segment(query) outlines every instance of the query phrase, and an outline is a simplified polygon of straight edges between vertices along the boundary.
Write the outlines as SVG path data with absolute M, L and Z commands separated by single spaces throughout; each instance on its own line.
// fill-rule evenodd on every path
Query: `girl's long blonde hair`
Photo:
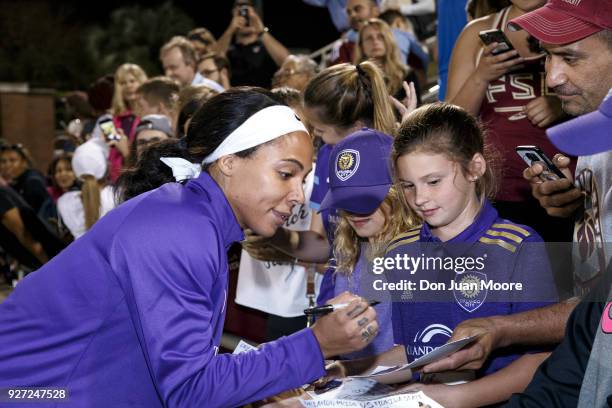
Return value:
M 391 29 L 387 23 L 380 19 L 374 18 L 366 21 L 361 28 L 359 32 L 359 36 L 357 46 L 355 50 L 354 60 L 355 64 L 360 63 L 367 59 L 363 51 L 363 38 L 366 29 L 371 28 L 377 29 L 382 35 L 385 46 L 385 53 L 384 57 L 381 61 L 377 61 L 380 65 L 384 75 L 388 91 L 390 95 L 394 95 L 402 88 L 402 83 L 408 72 L 409 68 L 401 59 L 401 54 L 393 36 Z
M 371 260 L 375 257 L 382 256 L 389 242 L 395 237 L 401 233 L 418 225 L 418 218 L 412 214 L 409 208 L 404 206 L 400 197 L 401 194 L 393 185 L 381 205 L 381 209 L 385 217 L 385 221 L 382 229 L 373 239 L 366 257 Z M 334 256 L 336 264 L 336 273 L 341 273 L 345 275 L 350 275 L 355 267 L 360 255 L 361 243 L 365 241 L 357 235 L 349 223 L 346 216 L 340 211 L 340 220 L 337 226 L 334 238 Z
M 138 65 L 130 63 L 125 63 L 118 67 L 115 73 L 114 80 L 114 92 L 112 102 L 112 115 L 118 115 L 128 110 L 127 107 L 120 83 L 127 75 L 132 75 L 141 85 L 147 80 L 147 76 L 144 70 Z
M 81 200 L 83 204 L 85 219 L 85 225 L 87 231 L 100 219 L 101 193 L 99 183 L 93 175 L 85 174 L 80 177 L 82 181 L 81 192 Z

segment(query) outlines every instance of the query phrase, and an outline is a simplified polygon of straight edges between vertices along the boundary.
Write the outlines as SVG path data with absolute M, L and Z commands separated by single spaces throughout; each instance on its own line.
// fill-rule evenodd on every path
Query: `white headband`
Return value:
M 189 179 L 198 177 L 201 172 L 202 168 L 200 164 L 191 163 L 187 160 L 183 158 L 175 157 L 163 157 L 159 159 L 165 164 L 172 169 L 172 172 L 175 179 L 178 182 Z
M 293 110 L 287 106 L 275 105 L 263 109 L 254 114 L 230 134 L 211 154 L 204 158 L 202 165 L 209 164 L 224 156 L 246 150 L 292 132 L 299 131 L 308 132 L 303 124 L 297 117 Z
M 170 167 L 177 182 L 197 177 L 200 173 L 203 165 L 209 164 L 224 156 L 246 150 L 264 143 L 286 134 L 297 131 L 307 131 L 304 125 L 297 117 L 292 109 L 286 106 L 277 105 L 265 108 L 254 114 L 235 130 L 209 155 L 203 160 L 202 165 L 193 163 L 179 157 L 166 157 L 159 159 L 165 164 Z

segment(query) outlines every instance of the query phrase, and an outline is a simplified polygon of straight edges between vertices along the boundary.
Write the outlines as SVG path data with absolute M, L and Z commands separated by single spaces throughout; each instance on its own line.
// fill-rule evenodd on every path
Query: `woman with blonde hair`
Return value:
M 404 81 L 416 83 L 415 89 L 419 89 L 417 78 L 413 70 L 408 66 L 402 62 L 400 52 L 392 33 L 391 29 L 387 23 L 380 19 L 374 18 L 366 21 L 360 30 L 356 49 L 355 50 L 355 64 L 368 60 L 375 62 L 383 72 L 389 94 L 401 100 L 405 97 L 405 93 L 402 87 Z M 420 99 L 420 94 L 417 93 L 417 99 Z
M 125 63 L 118 67 L 115 73 L 115 89 L 112 102 L 112 114 L 116 116 L 123 115 L 134 112 L 135 107 L 135 103 L 138 97 L 137 92 L 138 87 L 147 80 L 147 75 L 141 67 L 135 64 L 129 63 Z
M 110 165 L 110 178 L 114 182 L 118 177 L 125 160 L 129 155 L 129 146 L 133 141 L 135 134 L 135 130 L 138 125 L 139 121 L 138 115 L 135 111 L 137 107 L 138 96 L 137 89 L 141 85 L 147 80 L 147 76 L 144 70 L 140 66 L 130 63 L 125 63 L 118 67 L 115 73 L 114 82 L 114 91 L 111 110 L 115 127 L 121 130 L 119 140 L 108 141 L 111 148 L 109 157 Z

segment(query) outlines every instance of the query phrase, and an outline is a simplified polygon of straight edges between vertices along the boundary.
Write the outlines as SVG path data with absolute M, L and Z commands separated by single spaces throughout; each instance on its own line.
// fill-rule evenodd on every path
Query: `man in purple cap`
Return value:
M 547 85 L 559 95 L 566 113 L 578 116 L 595 111 L 612 85 L 612 75 L 608 72 L 612 62 L 612 3 L 608 0 L 551 0 L 547 5 L 511 21 L 510 25 L 515 28 L 523 28 L 536 38 L 547 55 Z M 559 154 L 554 159 L 555 164 L 564 171 L 567 179 L 543 182 L 539 177 L 544 168 L 538 163 L 525 170 L 524 176 L 532 185 L 533 194 L 550 215 L 562 217 L 577 216 L 575 240 L 579 242 L 589 235 L 584 232 L 595 231 L 600 247 L 606 242 L 612 241 L 612 218 L 609 213 L 612 190 L 612 152 L 592 140 L 588 135 L 603 143 L 608 135 L 597 137 L 590 130 L 577 132 L 572 139 L 574 148 L 565 149 L 567 153 L 580 155 L 576 172 L 579 187 L 574 186 L 572 174 L 567 169 L 570 160 Z M 495 348 L 517 344 L 540 344 L 557 343 L 562 340 L 568 316 L 577 304 L 574 300 L 511 316 L 466 321 L 455 329 L 453 339 L 472 334 L 480 334 L 478 342 L 446 359 L 425 367 L 425 372 L 455 369 L 478 369 Z M 602 258 L 603 251 L 594 251 L 579 271 L 586 271 L 591 278 L 601 275 L 609 258 Z M 575 126 L 573 122 L 547 130 L 554 143 L 562 150 L 566 147 L 557 132 L 565 126 Z
M 612 405 L 612 365 L 609 360 L 612 353 L 612 296 L 611 287 L 612 263 L 609 257 L 602 261 L 609 263 L 599 284 L 573 311 L 567 323 L 565 338 L 549 358 L 541 365 L 524 394 L 516 395 L 510 402 L 509 406 L 518 407 L 550 407 L 554 406 L 603 407 Z M 607 230 L 599 232 L 608 243 L 612 237 L 610 229 L 612 222 L 612 168 L 612 89 L 597 110 L 552 128 L 548 132 L 552 142 L 561 150 L 567 153 L 593 160 L 605 160 L 604 168 L 594 168 L 589 182 L 591 187 L 596 186 L 595 178 L 607 178 L 605 195 L 597 198 L 600 202 L 591 202 L 591 211 L 599 205 L 603 212 L 599 218 L 591 219 L 590 228 L 601 229 L 602 225 L 593 225 L 600 222 Z M 606 174 L 594 174 L 599 170 L 603 170 Z M 605 247 L 602 247 L 600 253 L 604 256 Z

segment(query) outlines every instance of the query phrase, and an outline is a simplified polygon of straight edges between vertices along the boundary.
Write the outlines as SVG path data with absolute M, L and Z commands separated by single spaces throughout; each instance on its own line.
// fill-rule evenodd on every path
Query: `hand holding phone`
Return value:
M 502 30 L 498 29 L 490 29 L 490 30 L 479 31 L 479 36 L 484 45 L 487 46 L 493 43 L 497 43 L 498 44 L 492 52 L 491 51 L 492 55 L 498 55 L 502 53 L 514 50 L 513 46 Z
M 515 150 L 519 156 L 523 159 L 528 166 L 532 166 L 533 164 L 538 163 L 542 165 L 544 169 L 539 176 L 543 181 L 557 180 L 566 178 L 559 168 L 546 155 L 538 146 L 526 145 L 524 146 L 517 146 Z
M 245 18 L 246 22 L 246 26 L 249 26 L 250 24 L 249 11 L 249 7 L 246 5 L 241 5 L 239 9 L 239 15 L 244 18 Z
M 121 136 L 117 130 L 112 120 L 113 119 L 106 119 L 99 122 L 99 125 L 107 141 L 119 141 L 121 138 Z
M 524 60 L 513 47 L 509 40 L 505 36 L 501 30 L 488 30 L 480 32 L 479 36 L 485 45 L 484 51 L 473 74 L 482 81 L 489 82 L 496 80 L 502 76 L 514 70 L 519 69 Z

